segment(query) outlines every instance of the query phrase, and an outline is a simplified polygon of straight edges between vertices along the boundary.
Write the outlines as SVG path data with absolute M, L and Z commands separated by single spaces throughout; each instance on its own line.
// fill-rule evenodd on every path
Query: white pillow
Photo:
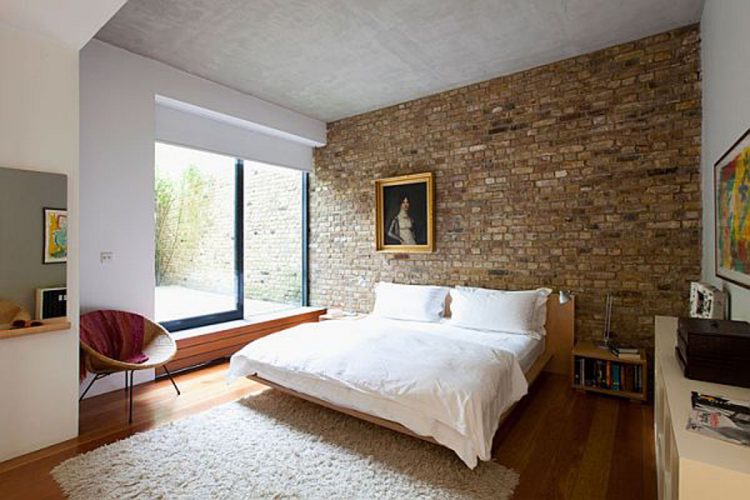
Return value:
M 440 320 L 444 312 L 445 306 L 445 300 L 449 290 L 447 287 L 394 284 L 392 283 L 379 282 L 375 288 L 376 299 L 372 314 L 377 316 L 395 319 L 428 322 L 435 322 Z
M 520 291 L 503 291 L 464 287 L 457 287 L 451 291 L 451 324 L 459 327 L 528 335 L 538 339 L 545 335 L 546 309 L 547 297 L 553 290 L 546 288 L 540 288 L 536 290 Z

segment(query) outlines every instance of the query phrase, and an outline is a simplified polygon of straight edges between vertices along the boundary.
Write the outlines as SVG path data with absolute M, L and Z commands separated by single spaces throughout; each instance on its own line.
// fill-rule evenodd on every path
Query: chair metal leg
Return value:
M 79 398 L 79 402 L 83 399 L 90 389 L 94 383 L 96 381 L 102 378 L 107 375 L 105 375 L 95 374 L 94 378 L 92 379 L 86 388 L 83 393 Z
M 129 418 L 128 423 L 132 425 L 133 405 L 133 384 L 134 386 L 133 377 L 134 371 L 130 371 L 129 394 Z
M 129 377 L 127 369 L 124 373 L 125 375 L 125 381 L 124 390 L 127 395 L 128 392 L 129 382 L 128 377 Z
M 168 376 L 174 387 L 178 395 L 182 395 L 176 383 L 171 374 L 167 368 L 166 365 L 163 365 L 163 368 Z

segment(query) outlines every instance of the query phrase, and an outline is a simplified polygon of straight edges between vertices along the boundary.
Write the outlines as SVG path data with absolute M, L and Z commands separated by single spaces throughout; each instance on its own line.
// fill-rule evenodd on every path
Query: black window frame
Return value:
M 301 307 L 305 307 L 309 306 L 309 173 L 303 170 L 301 181 L 301 201 L 302 205 L 301 214 L 301 291 Z

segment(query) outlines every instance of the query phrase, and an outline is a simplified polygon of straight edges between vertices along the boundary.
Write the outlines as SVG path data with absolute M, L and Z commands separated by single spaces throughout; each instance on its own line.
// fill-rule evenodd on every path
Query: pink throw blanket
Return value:
M 128 363 L 142 363 L 148 360 L 148 356 L 142 352 L 145 330 L 145 321 L 143 317 L 137 314 L 112 310 L 102 310 L 88 313 L 81 316 L 80 321 L 80 340 L 97 352 L 109 358 Z M 86 376 L 83 354 L 81 360 L 81 380 Z

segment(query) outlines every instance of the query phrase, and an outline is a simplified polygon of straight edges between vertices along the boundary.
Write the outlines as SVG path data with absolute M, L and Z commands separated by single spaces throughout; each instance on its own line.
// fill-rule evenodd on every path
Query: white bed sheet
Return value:
M 528 335 L 505 333 L 492 331 L 468 329 L 451 325 L 450 320 L 443 320 L 439 323 L 432 323 L 369 318 L 368 319 L 395 324 L 406 324 L 411 328 L 428 334 L 442 332 L 458 335 L 463 339 L 473 339 L 478 343 L 502 348 L 514 354 L 525 373 L 545 350 L 545 341 L 536 339 Z
M 281 363 L 268 363 L 259 360 L 264 356 L 253 355 L 253 342 L 232 357 L 229 374 L 230 379 L 252 375 L 256 375 L 283 386 L 339 406 L 355 410 L 402 424 L 417 434 L 434 438 L 437 442 L 453 450 L 469 467 L 474 468 L 478 463 L 477 459 L 487 460 L 491 459 L 491 443 L 499 421 L 499 416 L 526 393 L 526 384 L 519 381 L 518 373 L 527 370 L 544 350 L 544 342 L 522 335 L 471 330 L 450 325 L 449 320 L 438 323 L 423 323 L 368 317 L 362 320 L 347 322 L 325 322 L 314 326 L 325 330 L 341 329 L 346 325 L 348 336 L 372 330 L 412 331 L 442 339 L 456 339 L 512 354 L 512 358 L 517 362 L 517 369 L 507 374 L 512 381 L 512 390 L 500 390 L 491 405 L 495 409 L 491 414 L 494 422 L 483 422 L 484 426 L 472 425 L 468 428 L 450 420 L 432 415 L 430 406 L 418 408 L 411 402 L 386 395 L 351 384 L 344 380 L 288 368 Z M 260 340 L 269 343 L 265 348 L 284 347 L 283 337 L 276 342 L 273 338 L 282 334 L 289 339 L 296 327 Z M 308 330 L 315 327 L 308 324 L 302 331 Z M 485 427 L 481 432 L 476 427 Z

